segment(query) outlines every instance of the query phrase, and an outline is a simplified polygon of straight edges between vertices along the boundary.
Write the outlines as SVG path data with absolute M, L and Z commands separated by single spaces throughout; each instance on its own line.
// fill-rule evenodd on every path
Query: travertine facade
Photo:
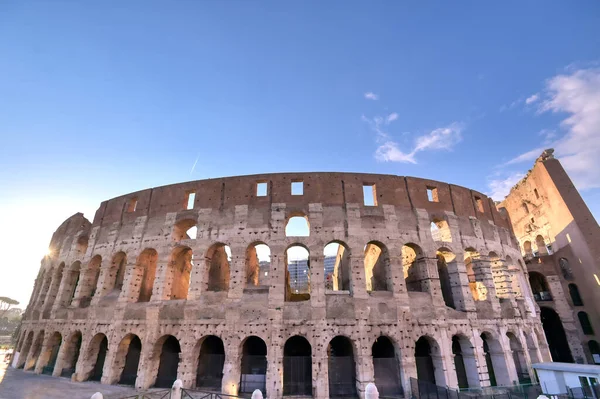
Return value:
M 552 150 L 546 150 L 537 160 L 525 178 L 518 183 L 499 206 L 507 211 L 526 261 L 530 281 L 536 300 L 541 308 L 541 315 L 554 361 L 600 363 L 600 227 L 558 160 L 554 158 Z
M 384 393 L 397 394 L 400 388 L 408 389 L 411 376 L 451 387 L 505 385 L 533 378 L 530 363 L 551 359 L 518 245 L 508 221 L 485 195 L 462 187 L 423 179 L 386 175 L 338 173 L 301 173 L 246 176 L 196 181 L 140 191 L 103 202 L 91 223 L 77 213 L 60 226 L 51 240 L 51 254 L 44 259 L 18 339 L 19 367 L 72 376 L 73 380 L 99 379 L 106 383 L 130 383 L 139 388 L 169 384 L 177 376 L 188 387 L 200 386 L 234 394 L 260 387 L 271 398 L 294 394 L 324 398 L 346 394 L 363 396 L 366 385 L 373 380 Z M 296 257 L 287 249 L 294 246 L 311 253 L 304 263 L 308 284 L 298 290 L 285 266 Z M 300 236 L 285 227 L 293 216 L 308 221 L 309 236 Z M 335 271 L 324 276 L 324 248 L 335 242 Z M 270 265 L 256 257 L 266 243 L 270 252 Z M 291 183 L 302 185 L 301 195 L 292 195 Z

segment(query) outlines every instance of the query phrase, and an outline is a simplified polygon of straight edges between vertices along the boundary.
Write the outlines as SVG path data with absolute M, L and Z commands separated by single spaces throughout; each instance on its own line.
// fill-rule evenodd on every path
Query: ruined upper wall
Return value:
M 363 204 L 363 185 L 376 185 L 377 205 L 390 205 L 398 207 L 425 209 L 431 214 L 453 212 L 458 216 L 473 217 L 483 221 L 490 221 L 501 227 L 509 228 L 508 220 L 498 212 L 492 200 L 482 193 L 462 187 L 432 180 L 401 176 L 351 173 L 321 173 L 285 173 L 254 175 L 202 180 L 159 187 L 131 193 L 105 201 L 101 205 L 94 218 L 93 227 L 117 222 L 130 223 L 140 216 L 154 217 L 184 210 L 186 194 L 190 192 L 196 192 L 194 208 L 228 209 L 240 205 L 255 207 L 268 206 L 272 203 L 286 203 L 288 210 L 308 213 L 308 203 L 320 203 L 324 206 L 343 205 L 347 203 Z M 304 195 L 291 195 L 291 182 L 304 182 Z M 266 196 L 256 196 L 256 185 L 259 181 L 268 183 L 268 192 Z M 438 202 L 428 201 L 427 188 L 436 188 L 438 193 Z M 127 212 L 128 202 L 134 198 L 138 200 L 135 212 Z M 479 211 L 478 199 L 484 212 Z

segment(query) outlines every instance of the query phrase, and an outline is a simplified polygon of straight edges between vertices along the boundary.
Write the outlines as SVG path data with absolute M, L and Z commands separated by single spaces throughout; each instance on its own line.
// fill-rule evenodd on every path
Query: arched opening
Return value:
M 388 250 L 382 243 L 371 241 L 366 245 L 364 255 L 364 262 L 366 285 L 366 289 L 368 292 L 377 291 L 392 291 L 392 285 L 390 269 L 390 262 Z
M 423 255 L 423 253 L 420 247 L 414 244 L 407 244 L 402 247 L 403 271 L 407 290 L 410 292 L 428 292 L 428 284 L 429 282 L 426 261 Z
M 527 348 L 530 358 L 530 360 L 532 364 L 539 363 L 540 359 L 538 355 L 537 347 L 533 339 L 533 333 L 525 332 L 524 336 L 525 336 Z
M 285 257 L 286 270 L 285 277 L 285 300 L 290 302 L 301 301 L 305 301 L 310 299 L 311 286 L 310 281 L 310 264 L 309 251 L 304 247 L 300 245 L 292 245 L 286 250 Z
M 61 306 L 69 306 L 73 300 L 75 295 L 76 290 L 80 280 L 81 262 L 75 261 L 71 266 L 68 271 L 63 284 L 63 296 L 61 302 Z
M 105 335 L 100 333 L 93 338 L 90 346 L 92 354 L 97 351 L 96 360 L 89 378 L 90 381 L 100 381 L 102 377 L 105 360 L 108 349 L 108 340 Z
M 480 267 L 475 265 L 476 261 L 480 258 L 480 254 L 473 248 L 467 248 L 465 251 L 465 265 L 469 282 L 469 287 L 474 300 L 475 301 L 487 301 L 489 298 L 487 287 L 483 283 L 484 274 Z
M 443 219 L 434 218 L 431 223 L 430 226 L 432 237 L 435 241 L 448 242 L 452 242 L 452 238 L 450 229 L 447 221 Z
M 151 299 L 156 272 L 158 256 L 157 250 L 152 249 L 145 249 L 139 256 L 137 262 L 137 268 L 142 270 L 141 283 L 138 302 L 147 302 Z
M 255 336 L 251 336 L 244 341 L 242 349 L 241 370 L 241 376 L 239 393 L 251 393 L 258 388 L 262 392 L 264 397 L 266 393 L 267 347 L 261 338 Z
M 394 345 L 388 337 L 380 335 L 372 346 L 372 353 L 374 372 L 374 382 L 381 396 L 390 397 L 399 397 L 403 395 L 402 386 L 400 382 L 400 372 L 398 359 Z
M 456 372 L 458 385 L 460 389 L 468 388 L 469 386 L 467 378 L 466 369 L 464 362 L 464 359 L 462 354 L 462 350 L 458 336 L 452 336 L 452 351 L 454 359 L 455 370 Z
M 469 339 L 462 335 L 456 335 L 452 337 L 452 350 L 454 357 L 454 361 L 458 384 L 459 388 L 463 389 L 480 387 L 479 373 L 474 349 Z
M 429 337 L 423 336 L 417 340 L 415 347 L 415 359 L 417 371 L 417 378 L 420 383 L 430 384 L 444 386 L 445 382 L 442 360 L 440 349 L 436 341 Z
M 565 258 L 560 258 L 559 261 L 559 266 L 564 279 L 567 280 L 573 280 L 573 275 L 571 267 L 569 261 Z
M 65 264 L 66 263 L 62 262 L 53 274 L 51 282 L 48 293 L 46 297 L 46 301 L 44 303 L 44 318 L 49 318 L 49 314 L 48 310 L 52 308 L 55 300 L 59 294 L 59 290 L 61 282 L 63 277 L 63 273 L 65 268 Z
M 204 338 L 200 346 L 198 361 L 196 380 L 196 386 L 204 390 L 221 392 L 225 355 L 224 346 L 221 339 L 213 334 Z
M 574 306 L 583 306 L 583 302 L 580 295 L 578 288 L 576 284 L 572 283 L 568 285 L 569 291 L 570 296 Z
M 193 257 L 193 251 L 188 247 L 176 247 L 171 254 L 171 259 L 169 265 L 169 272 L 171 279 L 171 283 L 170 287 L 171 291 L 168 296 L 169 300 L 187 299 L 192 267 Z
M 172 235 L 172 240 L 176 242 L 187 239 L 197 239 L 197 221 L 190 219 L 184 219 L 176 222 L 173 228 Z
M 70 378 L 74 374 L 76 365 L 79 358 L 80 351 L 82 342 L 82 336 L 81 332 L 77 331 L 71 335 L 65 343 L 67 346 L 64 355 L 64 361 L 60 376 Z
M 535 301 L 548 301 L 552 300 L 552 298 L 545 276 L 538 272 L 529 272 L 529 280 Z
M 520 384 L 525 384 L 532 383 L 527 370 L 527 365 L 524 354 L 523 348 L 521 343 L 513 333 L 509 332 L 505 335 L 508 337 L 513 360 L 518 380 Z
M 119 379 L 119 384 L 134 386 L 136 381 L 142 347 L 141 339 L 136 335 L 132 334 L 128 334 L 121 342 L 119 345 L 118 352 L 119 363 L 118 368 L 122 368 Z M 126 354 L 123 364 L 121 359 L 126 349 Z
M 537 254 L 535 254 L 539 256 L 548 255 L 548 252 L 544 238 L 540 235 L 539 234 L 536 238 Z
M 41 351 L 44 338 L 45 334 L 44 330 L 41 330 L 37 335 L 35 339 L 31 348 L 31 355 L 26 361 L 24 368 L 25 370 L 29 370 L 35 367 L 35 363 L 36 364 Z
M 541 315 L 541 319 L 544 331 L 553 361 L 558 362 L 562 362 L 573 363 L 574 361 L 571 353 L 563 326 L 559 316 L 553 309 L 545 307 L 540 307 Z
M 50 338 L 48 343 L 46 347 L 46 351 L 43 355 L 42 362 L 45 363 L 42 368 L 42 374 L 52 375 L 55 367 L 58 355 L 59 350 L 62 343 L 62 338 L 61 333 L 55 332 Z
M 356 371 L 352 343 L 348 338 L 341 336 L 336 336 L 330 342 L 327 349 L 328 357 L 328 371 L 329 393 L 330 398 L 341 397 L 357 397 L 356 382 Z
M 594 331 L 592 325 L 586 312 L 582 311 L 578 312 L 578 317 L 582 330 L 585 335 L 594 335 Z
M 446 306 L 456 309 L 452 289 L 452 285 L 449 271 L 447 261 L 454 260 L 454 256 L 451 252 L 444 249 L 437 250 L 437 266 L 441 289 L 443 298 Z M 460 282 L 457 283 L 460 285 Z
M 533 253 L 531 241 L 525 241 L 523 245 L 524 257 L 532 257 L 533 255 Z
M 310 228 L 309 224 L 308 219 L 305 215 L 297 215 L 289 218 L 286 224 L 285 231 L 286 237 L 308 237 L 310 234 Z
M 225 291 L 229 290 L 230 272 L 231 250 L 229 246 L 221 243 L 218 243 L 211 246 L 207 252 L 206 261 L 208 272 L 208 276 L 207 291 Z
M 169 335 L 161 338 L 157 343 L 158 346 L 162 340 L 157 377 L 154 386 L 160 388 L 171 388 L 177 377 L 178 368 L 181 349 L 179 342 L 174 336 Z
M 110 290 L 114 290 L 121 291 L 124 283 L 125 271 L 127 263 L 127 258 L 125 253 L 121 251 L 113 256 L 111 264 L 111 276 L 114 282 L 114 283 L 110 285 Z M 148 250 L 147 255 L 151 255 L 152 250 Z M 138 258 L 138 265 L 140 260 Z
M 592 362 L 596 364 L 600 364 L 600 345 L 597 341 L 593 340 L 589 340 L 591 341 L 588 341 L 588 346 L 590 354 L 592 358 Z
M 324 247 L 324 272 L 325 286 L 327 290 L 336 291 L 350 291 L 350 277 L 351 273 L 350 256 L 350 252 L 344 244 L 339 242 L 331 242 Z
M 25 362 L 26 360 L 32 345 L 33 341 L 34 334 L 31 330 L 27 335 L 23 344 L 20 352 L 18 361 L 17 368 L 22 368 L 25 366 Z
M 508 373 L 503 349 L 499 341 L 496 339 L 488 332 L 484 332 L 480 335 L 483 342 L 484 354 L 490 386 L 505 386 L 512 385 L 512 382 Z
M 81 283 L 80 292 L 79 296 L 80 298 L 79 307 L 87 307 L 90 303 L 91 299 L 95 295 L 98 283 L 102 261 L 102 257 L 99 255 L 95 255 L 91 260 L 88 265 L 87 271 L 83 281 Z
M 252 287 L 269 286 L 269 278 L 271 258 L 271 252 L 269 247 L 263 243 L 253 243 L 246 249 L 246 287 Z
M 283 369 L 283 395 L 291 395 L 312 396 L 312 353 L 310 344 L 303 336 L 293 336 L 287 340 L 284 346 Z
M 527 214 L 529 214 L 529 210 L 527 205 L 524 201 L 521 206 L 522 206 L 523 211 Z

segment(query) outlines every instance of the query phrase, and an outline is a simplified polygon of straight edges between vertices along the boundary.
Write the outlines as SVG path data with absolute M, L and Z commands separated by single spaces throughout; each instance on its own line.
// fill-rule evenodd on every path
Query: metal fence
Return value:
M 438 386 L 429 382 L 411 378 L 411 398 L 436 399 L 535 399 L 542 393 L 541 386 L 534 384 L 524 384 L 511 386 L 493 387 L 489 387 L 470 389 L 456 390 L 445 387 Z
M 133 395 L 120 398 L 121 399 L 170 399 L 171 394 L 171 390 L 170 389 L 168 390 L 164 390 L 156 391 L 141 393 Z

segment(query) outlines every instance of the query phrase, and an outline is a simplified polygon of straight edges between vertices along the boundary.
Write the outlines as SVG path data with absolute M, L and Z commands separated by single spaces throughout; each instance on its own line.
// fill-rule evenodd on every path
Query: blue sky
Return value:
M 54 229 L 69 215 L 82 210 L 90 220 L 100 201 L 139 189 L 177 182 L 230 175 L 291 171 L 352 171 L 417 176 L 460 184 L 500 198 L 529 168 L 544 147 L 554 146 L 597 218 L 600 214 L 600 172 L 596 158 L 600 148 L 600 3 L 594 1 L 458 2 L 256 1 L 126 1 L 82 2 L 2 1 L 0 5 L 0 224 L 12 226 L 0 235 L 3 252 L 28 242 L 21 256 L 1 267 L 21 266 L 25 286 L 13 295 L 26 302 L 40 259 Z M 2 285 L 9 294 L 18 289 Z

